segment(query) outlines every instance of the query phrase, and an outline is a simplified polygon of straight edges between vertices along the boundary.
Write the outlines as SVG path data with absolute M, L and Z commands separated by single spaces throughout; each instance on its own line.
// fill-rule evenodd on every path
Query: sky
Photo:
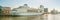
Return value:
M 8 6 L 6 7 L 16 8 L 17 7 L 25 5 L 23 4 L 28 4 L 29 7 L 39 8 L 40 5 L 43 5 L 44 7 L 49 9 L 49 11 L 55 8 L 56 10 L 60 11 L 60 0 L 0 0 L 0 5 L 5 7 Z

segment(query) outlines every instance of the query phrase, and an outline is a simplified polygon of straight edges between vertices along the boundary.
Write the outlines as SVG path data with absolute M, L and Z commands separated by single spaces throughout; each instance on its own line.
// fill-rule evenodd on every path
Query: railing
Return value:
M 33 15 L 41 15 L 43 13 L 15 13 L 11 15 L 28 15 L 26 16 Z

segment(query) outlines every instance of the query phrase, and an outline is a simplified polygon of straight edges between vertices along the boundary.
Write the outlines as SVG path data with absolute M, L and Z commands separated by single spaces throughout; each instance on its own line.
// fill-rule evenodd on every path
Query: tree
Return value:
M 2 6 L 0 6 L 0 16 L 2 12 Z

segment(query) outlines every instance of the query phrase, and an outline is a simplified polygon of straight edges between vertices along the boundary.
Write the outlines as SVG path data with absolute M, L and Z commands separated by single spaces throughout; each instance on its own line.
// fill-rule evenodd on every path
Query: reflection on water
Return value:
M 0 15 L 0 20 L 31 20 L 37 17 L 38 16 L 21 16 L 17 17 L 5 16 L 1 17 Z

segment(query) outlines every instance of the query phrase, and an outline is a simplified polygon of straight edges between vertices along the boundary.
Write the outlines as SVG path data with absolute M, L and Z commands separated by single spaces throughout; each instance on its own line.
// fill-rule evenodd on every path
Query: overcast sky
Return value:
M 0 0 L 0 4 L 1 6 L 5 6 L 15 8 L 23 5 L 24 4 L 28 4 L 28 6 L 37 8 L 41 5 L 44 5 L 45 8 L 49 8 L 49 11 L 54 8 L 55 8 L 55 9 L 60 11 L 60 0 Z

